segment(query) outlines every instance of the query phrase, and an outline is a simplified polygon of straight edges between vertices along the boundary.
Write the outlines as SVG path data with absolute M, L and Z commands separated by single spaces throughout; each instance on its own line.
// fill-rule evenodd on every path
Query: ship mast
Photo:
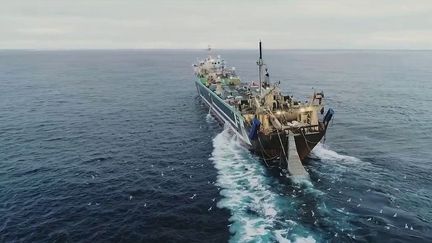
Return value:
M 261 96 L 262 94 L 262 68 L 264 64 L 262 58 L 262 44 L 260 40 L 259 45 L 259 61 L 258 59 L 257 64 L 259 67 L 259 83 L 260 87 L 259 90 Z

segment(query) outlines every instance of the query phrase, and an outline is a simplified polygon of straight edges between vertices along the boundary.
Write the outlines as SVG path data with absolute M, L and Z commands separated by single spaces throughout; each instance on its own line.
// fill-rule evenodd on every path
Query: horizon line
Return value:
M 168 51 L 172 50 L 189 51 L 207 51 L 207 48 L 0 48 L 0 51 L 87 51 L 125 51 L 130 50 L 159 51 Z M 277 51 L 432 51 L 432 49 L 420 49 L 412 48 L 414 49 L 404 48 L 348 48 L 267 48 L 264 50 Z M 212 51 L 216 51 L 219 50 L 223 51 L 240 50 L 257 50 L 257 48 L 212 48 Z

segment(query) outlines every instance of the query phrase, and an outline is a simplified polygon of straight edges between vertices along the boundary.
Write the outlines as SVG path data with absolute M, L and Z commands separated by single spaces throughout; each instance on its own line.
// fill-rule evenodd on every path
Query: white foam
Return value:
M 307 236 L 309 237 L 296 237 L 294 242 L 292 243 L 314 243 L 317 241 L 311 236 Z M 282 243 L 291 243 L 292 241 L 282 236 L 281 231 L 277 230 L 279 231 L 275 231 L 275 237 L 277 241 L 277 242 Z
M 215 118 L 211 115 L 210 110 L 208 114 L 207 112 L 206 118 L 206 122 L 211 123 L 215 122 Z
M 294 177 L 290 177 L 291 181 L 296 184 L 301 185 L 303 185 L 307 187 L 313 187 L 313 186 L 312 182 L 311 182 L 309 177 L 303 176 L 305 177 L 300 176 L 296 176 Z M 288 174 L 287 177 L 289 177 Z
M 278 231 L 275 231 L 275 237 L 277 241 L 277 242 L 282 243 L 291 243 L 291 241 L 290 240 L 283 237 L 280 230 L 276 230 Z
M 338 154 L 338 153 L 332 150 L 328 149 L 328 147 L 322 143 L 318 143 L 312 151 L 312 154 L 321 159 L 349 163 L 356 163 L 361 162 L 361 160 L 357 158 L 350 156 Z
M 290 177 L 290 178 L 293 183 L 303 187 L 305 192 L 309 193 L 314 194 L 317 196 L 324 195 L 325 193 L 315 188 L 312 182 L 309 177 L 300 177 L 296 176 L 298 177 Z M 301 190 L 297 191 L 300 192 L 301 192 Z
M 221 208 L 226 208 L 230 210 L 232 215 L 229 220 L 232 224 L 228 227 L 233 234 L 231 241 L 268 241 L 277 240 L 280 242 L 292 242 L 283 236 L 287 236 L 290 228 L 300 226 L 295 223 L 288 223 L 282 220 L 278 214 L 282 210 L 278 207 L 277 200 L 281 200 L 282 196 L 270 190 L 270 186 L 267 180 L 265 167 L 244 148 L 240 145 L 240 141 L 226 129 L 213 139 L 213 144 L 214 148 L 211 159 L 215 167 L 218 171 L 217 181 L 216 185 L 223 189 L 219 192 L 223 197 L 216 205 Z M 282 226 L 283 229 L 276 229 L 274 225 Z M 311 236 L 303 239 L 314 238 Z
M 315 243 L 316 241 L 313 237 L 309 236 L 308 237 L 304 238 L 306 237 L 297 238 L 295 242 L 296 243 Z

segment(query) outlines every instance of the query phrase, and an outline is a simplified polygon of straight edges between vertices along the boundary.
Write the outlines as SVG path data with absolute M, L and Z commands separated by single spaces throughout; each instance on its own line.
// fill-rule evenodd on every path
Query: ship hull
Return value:
M 258 135 L 258 139 L 252 141 L 251 151 L 263 158 L 266 162 L 273 163 L 273 162 L 278 163 L 283 160 L 287 157 L 289 152 L 288 145 L 288 135 L 275 132 L 267 135 L 261 134 Z M 325 130 L 316 133 L 306 134 L 298 134 L 294 136 L 296 148 L 298 154 L 301 161 L 304 162 L 308 157 L 310 153 L 313 149 L 321 140 L 325 134 Z
M 200 82 L 198 79 L 195 83 L 199 95 L 205 104 L 209 107 L 212 114 L 219 122 L 224 124 L 230 128 L 241 140 L 247 148 L 264 159 L 267 163 L 279 163 L 287 157 L 288 149 L 288 135 L 276 132 L 268 134 L 259 133 L 257 140 L 250 140 L 248 136 L 250 127 L 249 124 L 245 124 L 242 115 L 236 112 L 213 92 Z M 322 129 L 318 132 L 305 134 L 305 133 L 298 131 L 294 137 L 296 145 L 297 152 L 301 161 L 305 161 L 312 150 L 320 141 L 325 134 L 326 129 Z
M 245 128 L 244 119 L 241 114 L 237 112 L 213 92 L 204 85 L 203 85 L 199 80 L 195 82 L 198 94 L 206 105 L 210 108 L 210 112 L 214 115 L 219 122 L 223 123 L 231 129 L 241 140 L 246 146 L 251 146 L 251 142 L 248 137 L 248 130 Z
M 322 132 L 304 135 L 299 135 L 295 137 L 296 146 L 298 155 L 299 155 L 301 161 L 304 162 L 309 156 L 309 155 L 313 149 L 321 140 L 325 135 L 326 131 L 324 129 Z

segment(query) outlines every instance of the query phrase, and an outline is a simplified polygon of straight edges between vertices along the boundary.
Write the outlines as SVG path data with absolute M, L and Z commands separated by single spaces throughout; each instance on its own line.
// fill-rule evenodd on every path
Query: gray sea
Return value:
M 336 113 L 325 140 L 314 149 L 306 166 L 311 176 L 309 180 L 291 180 L 278 170 L 267 168 L 264 163 L 241 145 L 236 137 L 213 119 L 196 94 L 192 65 L 197 59 L 206 57 L 206 51 L 192 50 L 0 51 L 0 242 L 338 242 L 432 242 L 432 51 L 266 50 L 264 55 L 272 80 L 279 81 L 286 92 L 305 101 L 316 90 L 325 92 L 327 107 L 332 107 Z M 257 52 L 250 50 L 215 50 L 233 67 L 245 82 L 257 78 Z

